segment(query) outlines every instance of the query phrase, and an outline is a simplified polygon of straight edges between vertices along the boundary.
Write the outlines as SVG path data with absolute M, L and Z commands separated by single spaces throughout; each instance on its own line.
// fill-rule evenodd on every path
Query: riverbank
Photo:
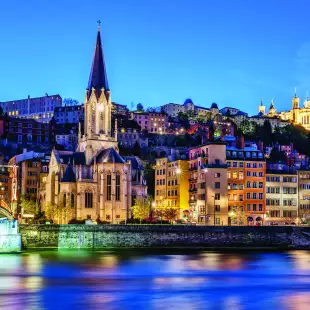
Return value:
M 283 250 L 288 249 L 310 249 L 310 227 L 251 227 L 247 226 L 241 227 L 222 226 L 218 227 L 208 226 L 159 225 L 20 225 L 20 232 L 22 236 L 23 249 L 42 248 L 73 249 L 91 249 L 95 250 L 111 248 L 171 248 L 180 249 L 185 248 L 194 249 L 279 249 Z

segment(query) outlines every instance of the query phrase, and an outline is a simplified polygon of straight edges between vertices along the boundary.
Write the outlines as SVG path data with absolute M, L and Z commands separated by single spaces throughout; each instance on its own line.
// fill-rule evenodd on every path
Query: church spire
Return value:
M 92 65 L 91 71 L 89 79 L 88 86 L 89 94 L 90 94 L 93 87 L 96 91 L 97 95 L 100 95 L 100 92 L 103 87 L 105 91 L 109 90 L 107 75 L 106 72 L 106 68 L 104 60 L 104 56 L 102 48 L 101 38 L 100 31 L 100 26 L 101 22 L 99 20 L 98 23 L 98 29 L 95 50 Z

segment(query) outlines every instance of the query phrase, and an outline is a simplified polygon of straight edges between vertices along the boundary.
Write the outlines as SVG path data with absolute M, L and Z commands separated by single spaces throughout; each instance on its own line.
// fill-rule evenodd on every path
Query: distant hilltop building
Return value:
M 162 110 L 170 116 L 173 117 L 177 117 L 180 112 L 185 113 L 191 112 L 192 111 L 195 115 L 204 116 L 208 116 L 213 117 L 218 114 L 219 114 L 219 110 L 217 104 L 213 102 L 210 108 L 208 108 L 195 105 L 191 99 L 186 99 L 183 105 L 178 104 L 174 103 L 170 103 L 162 106 Z
M 0 105 L 3 110 L 3 112 L 9 114 L 7 115 L 13 117 L 26 118 L 31 118 L 36 120 L 40 122 L 49 122 L 54 115 L 54 108 L 62 106 L 62 100 L 61 96 L 57 94 L 55 95 L 50 95 L 46 94 L 46 95 L 42 97 L 32 98 L 29 97 L 25 99 L 16 100 L 4 102 L 0 102 Z
M 300 108 L 300 99 L 297 95 L 296 91 L 295 89 L 295 94 L 292 100 L 292 109 L 288 111 L 282 111 L 278 113 L 277 112 L 275 107 L 274 100 L 272 100 L 267 114 L 266 112 L 266 108 L 261 99 L 261 103 L 259 107 L 259 113 L 264 116 L 271 117 L 275 117 L 279 118 L 284 121 L 289 121 L 296 125 L 299 125 L 303 127 L 308 130 L 310 130 L 310 101 L 308 100 L 308 96 L 306 96 L 306 100 L 304 102 L 304 106 Z

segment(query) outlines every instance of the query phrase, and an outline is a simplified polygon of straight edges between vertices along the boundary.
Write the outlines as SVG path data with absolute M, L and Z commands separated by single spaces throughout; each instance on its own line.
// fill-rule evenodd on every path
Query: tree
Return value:
M 178 213 L 177 209 L 175 208 L 168 208 L 163 210 L 164 216 L 164 217 L 170 222 L 176 218 Z
M 140 223 L 150 215 L 151 207 L 151 200 L 145 197 L 137 197 L 134 205 L 132 208 L 133 217 L 136 219 L 140 220 Z
M 51 222 L 56 222 L 59 220 L 61 212 L 61 209 L 59 205 L 50 202 L 45 204 L 43 210 L 44 208 L 44 214 L 45 212 L 46 219 L 53 221 Z
M 251 130 L 251 124 L 249 120 L 245 119 L 244 119 L 240 122 L 240 126 L 239 126 L 242 133 L 245 134 L 250 132 Z
M 137 139 L 134 145 L 132 150 L 132 154 L 135 156 L 141 157 L 141 151 L 140 146 L 138 141 Z
M 239 206 L 234 206 L 236 207 L 232 207 L 232 209 L 229 214 L 231 219 L 231 222 L 232 224 L 243 225 L 245 221 L 245 214 L 243 210 L 243 207 Z
M 277 147 L 273 147 L 273 148 L 270 153 L 270 162 L 273 163 L 278 163 L 280 162 L 285 163 L 286 159 L 286 156 L 284 152 L 279 150 Z
M 0 116 L 3 116 L 4 114 L 2 107 L 0 105 Z
M 69 106 L 73 106 L 81 104 L 80 103 L 78 100 L 70 98 L 69 96 L 68 98 L 64 98 L 63 103 L 63 105 Z
M 20 198 L 20 205 L 23 214 L 31 214 L 35 215 L 36 214 L 38 210 L 37 209 L 37 205 L 35 200 L 33 199 L 28 199 L 23 194 Z
M 136 107 L 136 110 L 139 112 L 143 112 L 144 110 L 144 108 L 142 104 L 140 103 L 138 103 Z

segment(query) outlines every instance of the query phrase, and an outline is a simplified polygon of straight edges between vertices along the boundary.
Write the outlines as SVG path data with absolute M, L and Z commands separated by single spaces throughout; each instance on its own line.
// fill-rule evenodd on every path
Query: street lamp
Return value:
M 180 175 L 182 171 L 181 172 L 181 168 L 177 167 L 175 172 L 176 172 L 177 175 Z

